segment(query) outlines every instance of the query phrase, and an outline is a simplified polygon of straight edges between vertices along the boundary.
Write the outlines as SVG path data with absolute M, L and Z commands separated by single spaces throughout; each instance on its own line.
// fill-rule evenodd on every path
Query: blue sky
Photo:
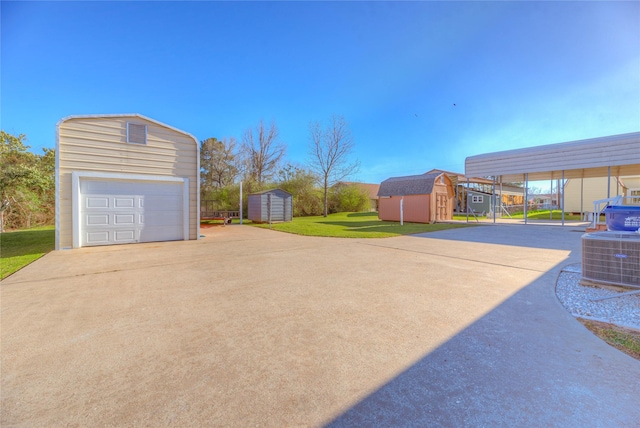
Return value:
M 55 124 L 64 116 L 86 114 L 139 113 L 191 133 L 198 138 L 242 136 L 243 131 L 262 120 L 276 122 L 290 162 L 305 163 L 311 121 L 325 121 L 333 114 L 343 115 L 350 125 L 362 171 L 354 179 L 377 183 L 391 176 L 418 174 L 436 168 L 464 172 L 464 158 L 479 153 L 640 131 L 640 2 L 13 2 L 1 1 L 1 127 L 10 134 L 26 134 L 33 151 L 55 146 Z

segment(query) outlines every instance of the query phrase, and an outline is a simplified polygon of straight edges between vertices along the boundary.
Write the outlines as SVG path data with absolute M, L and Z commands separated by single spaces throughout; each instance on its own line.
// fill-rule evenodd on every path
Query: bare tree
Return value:
M 263 120 L 261 120 L 255 129 L 249 128 L 244 133 L 241 147 L 244 157 L 247 178 L 254 181 L 260 186 L 276 174 L 279 165 L 286 151 L 286 146 L 279 141 L 279 130 L 273 121 L 268 129 L 264 126 Z
M 318 176 L 323 188 L 323 214 L 325 218 L 328 213 L 328 189 L 338 182 L 355 173 L 359 170 L 359 160 L 351 162 L 349 158 L 354 148 L 354 142 L 348 124 L 342 116 L 333 115 L 328 126 L 324 130 L 319 122 L 310 123 L 309 167 Z
M 224 138 L 220 141 L 215 138 L 209 138 L 201 141 L 200 161 L 202 190 L 206 192 L 215 189 L 225 187 L 233 183 L 238 174 L 238 160 L 236 154 L 237 140 L 232 137 L 228 139 Z

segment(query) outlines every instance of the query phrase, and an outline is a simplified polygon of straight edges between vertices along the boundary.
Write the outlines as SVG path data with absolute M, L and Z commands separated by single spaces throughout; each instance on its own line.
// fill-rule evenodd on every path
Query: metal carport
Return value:
M 640 132 L 623 134 L 533 147 L 490 153 L 467 157 L 465 161 L 465 176 L 491 177 L 495 183 L 524 181 L 526 190 L 530 181 L 562 179 L 596 177 L 607 177 L 640 174 Z M 562 194 L 563 202 L 562 224 L 564 224 L 564 190 Z M 525 203 L 524 216 L 527 222 L 527 204 Z M 525 191 L 525 201 L 529 198 Z M 611 197 L 609 191 L 607 197 Z

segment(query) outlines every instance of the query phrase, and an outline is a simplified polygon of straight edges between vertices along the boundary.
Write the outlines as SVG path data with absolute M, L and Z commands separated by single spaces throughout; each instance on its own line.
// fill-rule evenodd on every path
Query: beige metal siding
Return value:
M 73 117 L 62 121 L 58 127 L 58 159 L 59 189 L 58 223 L 59 248 L 71 247 L 72 243 L 72 192 L 71 171 L 128 174 L 139 174 L 157 176 L 180 177 L 189 179 L 189 239 L 198 239 L 198 189 L 199 175 L 198 166 L 199 149 L 197 141 L 188 135 L 150 120 L 137 116 L 124 116 L 106 117 Z M 147 145 L 127 143 L 127 122 L 147 125 Z
M 560 178 L 564 169 L 566 178 L 607 176 L 609 166 L 612 176 L 631 175 L 637 174 L 640 169 L 640 132 L 548 145 L 491 153 L 468 157 L 465 162 L 465 176 L 503 176 L 503 181 L 519 181 L 524 179 L 524 174 L 528 172 L 530 181 Z
M 581 179 L 572 179 L 568 180 L 565 188 L 565 212 L 590 212 L 594 210 L 593 202 L 599 200 L 607 198 L 607 177 L 599 177 L 597 178 L 585 178 L 582 185 L 583 191 L 582 199 L 583 201 L 582 210 L 580 206 L 581 194 Z M 640 177 L 620 177 L 620 183 L 616 177 L 610 178 L 610 197 L 614 197 L 620 195 L 625 196 L 627 192 L 625 189 L 640 188 Z
M 625 188 L 630 189 L 636 189 L 634 190 L 640 189 L 640 175 L 633 177 L 621 177 L 621 180 L 624 185 Z M 637 172 L 640 174 L 640 171 Z
M 581 179 L 574 179 L 568 180 L 564 190 L 564 204 L 566 212 L 589 212 L 593 211 L 593 201 L 607 198 L 607 177 L 598 177 L 596 178 L 584 178 L 582 183 L 583 195 L 582 194 L 583 204 L 580 208 L 581 192 Z M 616 178 L 612 177 L 610 180 L 610 195 L 613 197 L 618 195 L 618 184 Z

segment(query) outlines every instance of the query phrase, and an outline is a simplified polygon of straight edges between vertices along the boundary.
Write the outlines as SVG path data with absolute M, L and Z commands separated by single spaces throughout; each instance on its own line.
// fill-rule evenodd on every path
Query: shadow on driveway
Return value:
M 568 259 L 550 269 L 481 318 L 383 385 L 329 423 L 327 427 L 363 426 L 636 426 L 640 418 L 640 362 L 610 347 L 593 335 L 585 334 L 585 328 L 563 309 L 555 295 L 555 282 L 561 268 L 568 263 L 580 261 L 580 230 L 575 227 L 494 225 L 467 229 L 462 234 L 458 229 L 410 236 L 440 240 L 469 242 L 468 252 L 451 256 L 488 263 L 518 265 L 530 253 L 534 258 L 544 256 L 538 249 L 569 251 Z M 491 248 L 479 244 L 492 244 L 516 247 L 498 259 L 483 253 Z M 537 260 L 526 260 L 526 266 L 535 266 Z M 423 246 L 411 245 L 416 251 Z
M 408 236 L 422 238 L 441 239 L 445 240 L 513 246 L 571 251 L 579 249 L 579 237 L 586 232 L 582 225 L 565 226 L 506 224 L 486 224 L 481 227 L 467 228 L 464 233 L 456 233 L 455 229 L 412 235 Z
M 552 286 L 557 276 L 556 268 L 519 291 L 483 317 L 377 389 L 330 422 L 326 427 L 395 426 L 456 426 L 540 426 L 573 427 L 637 426 L 640 416 L 640 362 L 610 347 L 596 337 L 585 333 L 585 329 L 567 313 L 559 310 Z

